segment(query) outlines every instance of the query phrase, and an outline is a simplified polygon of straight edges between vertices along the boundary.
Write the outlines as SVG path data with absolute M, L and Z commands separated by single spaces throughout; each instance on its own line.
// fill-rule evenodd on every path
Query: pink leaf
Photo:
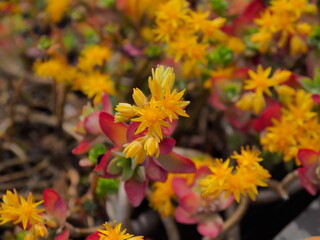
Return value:
M 68 240 L 69 238 L 70 232 L 68 229 L 66 230 L 55 238 L 55 240 Z
M 94 233 L 90 235 L 85 239 L 87 240 L 99 240 L 100 238 L 99 234 L 98 233 L 97 231 L 96 233 Z
M 102 133 L 102 131 L 99 124 L 99 115 L 101 111 L 97 111 L 99 112 L 92 113 L 85 117 L 84 122 L 84 127 L 88 133 L 93 135 L 97 135 Z
M 171 138 L 165 138 L 160 142 L 159 146 L 160 144 L 160 154 L 168 154 L 172 152 L 173 147 L 174 147 L 176 142 L 175 139 Z
M 59 224 L 61 226 L 65 223 L 67 215 L 67 208 L 66 204 L 59 194 L 52 189 L 48 188 L 43 192 L 44 206 L 45 208 L 47 213 L 53 217 Z
M 113 114 L 113 107 L 109 97 L 108 94 L 104 92 L 102 96 L 102 109 L 103 111 L 108 113 Z
M 267 127 L 272 125 L 272 119 L 279 119 L 281 116 L 281 105 L 278 103 L 271 106 L 264 110 L 262 114 L 254 121 L 254 129 L 259 132 L 264 130 Z
M 153 157 L 150 157 L 148 161 L 147 162 L 146 169 L 146 173 L 149 179 L 153 180 L 154 181 L 158 181 L 163 182 L 167 179 L 167 175 L 168 175 L 167 171 L 165 170 L 159 165 L 155 162 Z
M 209 236 L 207 237 L 213 238 L 217 237 L 220 232 L 222 231 L 223 225 L 223 221 L 221 217 L 217 214 L 209 220 L 202 222 L 198 224 L 197 229 L 200 234 L 204 236 Z
M 167 117 L 166 119 L 164 120 L 172 126 L 170 127 L 164 127 L 162 126 L 161 128 L 164 136 L 168 136 L 172 135 L 172 134 L 175 130 L 177 126 L 178 122 L 178 120 L 177 119 L 173 119 L 171 123 Z
M 145 196 L 146 192 L 147 184 L 149 182 L 145 181 L 141 182 L 136 180 L 133 178 L 131 178 L 131 179 L 125 182 L 125 190 L 128 198 L 133 207 L 136 207 L 140 205 Z
M 317 190 L 318 190 L 316 186 L 310 182 L 307 176 L 307 169 L 305 168 L 299 168 L 298 171 L 300 180 L 300 184 L 312 195 L 315 196 L 317 194 Z
M 199 179 L 204 177 L 212 173 L 208 166 L 201 166 L 197 171 L 195 177 L 195 179 Z
M 106 135 L 115 145 L 120 146 L 121 146 L 127 142 L 127 130 L 128 126 L 126 124 L 122 123 L 115 123 L 114 121 L 114 117 L 110 114 L 105 112 L 101 112 L 99 116 L 99 120 L 100 126 L 102 130 Z
M 175 214 L 175 218 L 177 222 L 184 224 L 194 224 L 198 223 L 198 219 L 190 214 L 190 213 L 186 211 L 181 207 L 180 206 L 176 208 Z
M 196 171 L 196 169 L 195 165 L 192 160 L 189 159 L 181 155 L 174 152 L 169 153 L 171 154 L 162 155 L 161 154 L 157 160 L 161 165 L 165 169 L 169 172 L 172 173 L 192 173 Z
M 182 198 L 179 199 L 179 205 L 185 210 L 190 213 L 196 213 L 199 208 L 201 205 L 201 199 L 199 195 L 198 195 L 194 192 L 190 192 L 190 193 L 186 195 Z
M 178 198 L 182 198 L 190 193 L 191 191 L 190 187 L 187 184 L 187 180 L 185 178 L 179 177 L 174 177 L 172 181 L 172 186 L 174 190 L 174 191 L 178 197 Z
M 299 149 L 298 154 L 297 153 L 298 158 L 302 164 L 302 166 L 307 167 L 311 165 L 316 162 L 319 156 L 320 155 L 316 152 L 310 149 Z

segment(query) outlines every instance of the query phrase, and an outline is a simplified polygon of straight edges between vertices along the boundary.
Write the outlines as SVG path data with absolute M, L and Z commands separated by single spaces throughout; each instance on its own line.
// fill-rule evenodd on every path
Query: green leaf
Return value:
M 45 50 L 51 47 L 54 43 L 55 42 L 46 36 L 42 36 L 39 41 L 37 45 L 37 48 L 44 50 Z
M 63 40 L 63 42 L 67 50 L 69 51 L 75 47 L 76 43 L 76 38 L 74 34 L 70 31 L 71 32 L 68 32 L 64 35 Z
M 218 46 L 216 49 L 210 52 L 209 53 L 208 58 L 210 66 L 211 65 L 217 64 L 223 66 L 221 67 L 225 67 L 231 63 L 233 56 L 233 51 L 229 48 L 225 46 Z
M 225 15 L 225 13 L 228 7 L 228 2 L 225 0 L 210 0 L 210 1 L 213 11 L 220 15 Z
M 111 174 L 116 175 L 120 173 L 122 169 L 122 167 L 118 166 L 119 161 L 121 161 L 121 158 L 113 158 L 110 162 L 107 168 L 107 171 Z
M 117 179 L 110 179 L 104 178 L 100 178 L 99 177 L 97 186 L 96 190 L 96 194 L 100 197 L 103 197 L 107 195 L 108 194 L 114 194 L 118 192 L 119 186 L 119 180 Z
M 91 162 L 96 164 L 97 162 L 97 158 L 101 155 L 105 153 L 106 153 L 107 149 L 105 146 L 106 145 L 101 144 L 97 144 L 93 146 L 93 147 L 89 152 L 89 159 Z

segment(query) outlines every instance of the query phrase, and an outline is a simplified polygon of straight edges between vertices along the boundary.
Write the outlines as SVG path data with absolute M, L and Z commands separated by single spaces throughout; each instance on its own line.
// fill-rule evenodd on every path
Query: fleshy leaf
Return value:
M 317 193 L 317 187 L 309 181 L 308 177 L 307 176 L 307 169 L 302 167 L 303 168 L 299 168 L 298 171 L 300 180 L 300 184 L 312 195 L 315 196 Z
M 148 161 L 147 160 L 146 169 L 146 173 L 149 179 L 153 180 L 154 181 L 158 181 L 163 182 L 167 179 L 167 175 L 168 175 L 167 171 L 162 168 L 161 166 L 156 163 L 153 157 L 150 157 Z
M 184 209 L 190 213 L 196 213 L 198 209 L 201 205 L 201 199 L 199 195 L 198 195 L 194 192 L 190 192 L 190 193 L 184 196 L 183 198 L 179 199 L 179 205 Z
M 55 238 L 55 240 L 68 240 L 69 238 L 70 232 L 67 228 L 66 230 Z
M 223 225 L 223 221 L 221 217 L 217 214 L 214 215 L 214 216 L 207 220 L 198 224 L 197 229 L 200 234 L 204 236 L 209 236 L 207 237 L 213 238 L 217 237 L 220 232 L 222 231 Z
M 118 175 L 113 175 L 107 172 L 107 168 L 111 160 L 113 155 L 112 156 L 112 151 L 118 148 L 112 148 L 103 156 L 101 160 L 98 164 L 93 171 L 97 173 L 100 177 L 111 178 L 113 178 L 117 176 Z
M 84 153 L 88 152 L 95 143 L 94 139 L 86 138 L 84 138 L 79 144 L 77 147 L 72 150 L 72 153 L 76 155 L 80 154 L 84 154 Z
M 190 214 L 190 213 L 186 211 L 181 207 L 177 207 L 176 211 L 175 212 L 175 218 L 177 222 L 184 224 L 194 224 L 198 223 L 198 219 Z
M 138 128 L 140 124 L 141 123 L 135 122 L 131 122 L 128 127 L 127 134 L 127 141 L 130 142 L 131 142 L 136 139 L 140 137 L 142 137 L 146 134 L 147 130 L 144 131 L 138 134 L 135 134 L 135 133 Z
M 104 92 L 102 96 L 102 109 L 103 111 L 108 113 L 113 114 L 113 107 L 109 97 L 109 95 Z
M 310 149 L 299 149 L 298 154 L 297 153 L 298 158 L 302 164 L 302 166 L 307 167 L 311 165 L 315 162 L 316 162 L 319 156 L 320 155 L 316 152 Z
M 99 240 L 100 238 L 99 234 L 98 233 L 97 231 L 96 233 L 94 233 L 90 235 L 85 239 L 87 240 Z
M 196 169 L 195 165 L 192 160 L 189 159 L 183 156 L 172 151 L 170 154 L 162 155 L 161 154 L 157 160 L 161 165 L 164 169 L 171 173 L 192 173 L 196 171 Z
M 178 198 L 182 198 L 190 193 L 191 191 L 190 187 L 187 185 L 187 181 L 186 178 L 178 177 L 174 177 L 172 181 L 172 186 L 174 190 L 174 191 L 178 197 Z
M 281 115 L 281 105 L 279 104 L 274 104 L 263 111 L 263 112 L 254 122 L 254 129 L 259 132 L 264 130 L 267 127 L 272 125 L 272 119 L 279 119 Z
M 84 122 L 84 127 L 87 132 L 93 135 L 97 135 L 102 133 L 102 131 L 100 127 L 99 120 L 99 114 L 102 112 L 100 111 L 93 113 L 85 117 Z
M 43 193 L 44 205 L 46 212 L 56 220 L 61 227 L 64 223 L 65 223 L 67 215 L 67 208 L 66 204 L 59 194 L 52 189 L 48 188 L 46 189 L 45 189 Z
M 138 181 L 133 178 L 131 178 L 131 179 L 125 182 L 125 190 L 128 198 L 133 207 L 136 207 L 140 205 L 144 198 L 146 194 L 147 183 L 149 183 L 146 181 L 142 182 Z
M 100 112 L 99 117 L 99 123 L 102 130 L 106 135 L 115 145 L 120 146 L 121 146 L 127 142 L 127 130 L 128 126 L 126 124 L 122 123 L 116 123 L 114 122 L 114 118 L 111 114 L 104 112 Z
M 175 139 L 171 138 L 164 138 L 160 143 L 159 145 L 160 149 L 160 154 L 168 154 L 172 152 L 172 150 L 176 143 Z

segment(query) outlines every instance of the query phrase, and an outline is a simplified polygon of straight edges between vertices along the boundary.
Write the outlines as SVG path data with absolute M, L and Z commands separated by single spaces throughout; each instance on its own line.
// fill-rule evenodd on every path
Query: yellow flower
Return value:
M 38 236 L 44 237 L 47 233 L 47 230 L 43 224 L 45 219 L 39 214 L 45 210 L 43 209 L 36 209 L 43 201 L 36 202 L 31 193 L 30 192 L 26 200 L 24 197 L 18 195 L 17 191 L 14 188 L 13 192 L 7 190 L 6 194 L 2 198 L 3 202 L 1 203 L 0 210 L 0 216 L 1 224 L 3 224 L 11 221 L 13 224 L 17 224 L 21 223 L 24 230 L 26 230 L 29 223 L 31 226 L 28 230 L 25 240 L 32 239 L 37 239 Z
M 36 61 L 34 65 L 34 70 L 36 75 L 42 77 L 47 78 L 45 77 L 50 77 L 59 82 L 71 82 L 76 76 L 76 69 L 73 67 L 68 65 L 62 58 L 56 57 L 43 62 L 39 61 Z
M 125 228 L 122 232 L 121 229 L 121 223 L 117 224 L 115 220 L 113 224 L 106 223 L 102 225 L 107 229 L 105 230 L 98 229 L 99 234 L 100 238 L 99 240 L 139 240 L 143 240 L 143 236 L 135 236 L 131 234 L 127 233 Z
M 138 134 L 142 132 L 146 129 L 148 129 L 148 133 L 149 135 L 153 135 L 159 137 L 161 140 L 163 137 L 161 127 L 169 127 L 170 129 L 170 125 L 166 122 L 163 120 L 167 117 L 165 113 L 166 112 L 164 112 L 152 102 L 150 102 L 150 104 L 138 109 L 137 108 L 137 113 L 138 117 L 131 120 L 134 122 L 140 122 L 140 124 L 138 128 L 134 134 Z
M 297 55 L 301 53 L 306 53 L 308 49 L 307 46 L 307 45 L 303 39 L 300 36 L 296 35 L 295 35 L 291 38 L 290 43 L 290 54 L 293 56 Z
M 95 99 L 99 99 L 104 92 L 113 95 L 115 94 L 115 90 L 113 81 L 110 79 L 109 75 L 101 73 L 97 71 L 93 71 L 95 72 L 92 72 L 87 75 L 82 75 L 83 79 L 81 81 L 82 85 L 81 86 L 81 91 L 89 97 L 87 98 L 91 98 L 95 97 Z
M 204 197 L 212 197 L 214 198 L 224 192 L 226 197 L 232 194 L 235 198 L 238 203 L 242 195 L 246 196 L 247 194 L 254 201 L 258 193 L 257 186 L 268 186 L 265 182 L 267 179 L 271 177 L 268 171 L 261 166 L 258 162 L 262 160 L 259 156 L 258 158 L 259 152 L 254 149 L 251 152 L 248 146 L 247 149 L 241 148 L 241 154 L 236 153 L 231 157 L 237 159 L 238 166 L 235 167 L 229 166 L 229 160 L 224 162 L 221 160 L 216 160 L 210 167 L 212 174 L 207 175 L 204 179 L 200 180 L 201 191 Z
M 70 4 L 70 0 L 47 0 L 47 7 L 46 9 L 49 14 L 50 17 L 53 22 L 59 22 L 67 10 Z
M 270 87 L 274 87 L 281 83 L 282 83 L 289 79 L 291 72 L 284 70 L 278 71 L 271 77 L 269 76 L 271 72 L 271 66 L 265 70 L 259 65 L 256 73 L 251 70 L 248 72 L 251 79 L 245 80 L 244 89 L 249 90 L 253 90 L 256 92 L 245 94 L 236 104 L 240 109 L 245 110 L 253 110 L 256 114 L 260 113 L 265 106 L 265 100 L 263 94 L 271 95 Z
M 175 207 L 172 201 L 177 198 L 176 197 L 176 196 L 172 186 L 172 180 L 175 176 L 175 174 L 171 174 L 169 173 L 166 181 L 164 182 L 156 182 L 152 184 L 152 191 L 149 195 L 148 197 L 150 206 L 157 211 L 158 211 L 163 218 L 174 214 L 175 208 Z
M 86 71 L 91 71 L 96 66 L 102 66 L 105 61 L 110 59 L 111 53 L 110 49 L 106 46 L 92 45 L 93 46 L 88 46 L 84 49 L 82 50 L 80 54 L 78 66 L 81 70 Z
M 257 157 L 261 154 L 260 153 L 254 146 L 251 151 L 248 145 L 245 150 L 242 146 L 241 149 L 241 153 L 239 154 L 236 152 L 233 153 L 235 154 L 230 157 L 236 160 L 239 166 L 245 166 L 250 165 L 250 166 L 254 165 L 258 162 L 262 161 L 264 159 Z

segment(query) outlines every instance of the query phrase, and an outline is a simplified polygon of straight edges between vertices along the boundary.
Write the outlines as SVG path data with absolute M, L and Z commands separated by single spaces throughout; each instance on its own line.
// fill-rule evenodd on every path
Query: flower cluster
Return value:
M 225 18 L 219 17 L 212 20 L 209 17 L 209 12 L 195 11 L 189 8 L 187 0 L 171 0 L 159 7 L 156 14 L 156 27 L 154 31 L 157 41 L 165 42 L 167 45 L 169 55 L 174 57 L 176 62 L 181 61 L 183 62 L 183 70 L 185 75 L 188 76 L 191 74 L 196 75 L 200 75 L 199 63 L 206 66 L 208 63 L 208 57 L 209 49 L 212 49 L 212 45 L 213 41 L 217 45 L 222 44 L 230 48 L 236 52 L 242 52 L 245 46 L 239 38 L 229 36 L 220 29 L 225 24 L 226 20 Z
M 46 9 L 48 13 L 51 20 L 56 23 L 60 21 L 64 15 L 66 11 L 67 11 L 71 1 L 69 0 L 47 0 L 47 7 Z
M 159 156 L 160 150 L 159 144 L 163 137 L 163 133 L 167 128 L 171 128 L 174 119 L 178 119 L 178 115 L 188 117 L 188 115 L 184 109 L 189 103 L 188 101 L 183 101 L 182 98 L 185 90 L 178 92 L 175 88 L 172 92 L 172 88 L 175 80 L 175 75 L 172 68 L 165 68 L 161 66 L 152 71 L 152 77 L 149 77 L 149 86 L 151 93 L 151 98 L 149 101 L 139 88 L 135 88 L 132 95 L 135 102 L 136 106 L 131 105 L 127 103 L 119 103 L 116 108 L 115 122 L 121 122 L 130 120 L 140 124 L 135 132 L 135 134 L 145 133 L 142 136 L 127 144 L 123 152 L 125 153 L 127 158 L 134 158 L 136 163 L 141 164 L 145 160 L 146 156 Z
M 46 228 L 44 225 L 44 218 L 40 214 L 45 210 L 36 208 L 44 201 L 36 202 L 35 203 L 35 199 L 30 192 L 26 200 L 23 196 L 19 196 L 16 190 L 11 191 L 7 190 L 6 194 L 2 198 L 3 202 L 1 203 L 0 212 L 0 219 L 2 224 L 9 222 L 13 222 L 15 224 L 21 223 L 24 230 L 29 230 L 24 239 L 26 240 L 37 239 L 39 236 L 44 237 L 48 233 Z
M 109 47 L 98 45 L 91 45 L 82 50 L 76 66 L 72 66 L 67 63 L 67 61 L 57 54 L 51 58 L 45 61 L 35 61 L 34 68 L 36 75 L 43 77 L 50 77 L 56 81 L 70 84 L 74 90 L 80 90 L 90 98 L 94 98 L 95 102 L 100 100 L 103 93 L 107 93 L 113 95 L 115 94 L 115 90 L 113 82 L 108 74 L 103 73 L 102 69 L 106 61 L 110 59 L 111 53 Z
M 265 94 L 271 97 L 272 94 L 270 90 L 271 87 L 275 87 L 284 82 L 288 80 L 292 72 L 285 70 L 280 70 L 275 72 L 272 77 L 269 77 L 272 69 L 269 67 L 264 70 L 261 65 L 259 65 L 256 73 L 251 70 L 247 71 L 250 77 L 250 79 L 244 81 L 244 89 L 254 91 L 250 92 L 244 94 L 241 99 L 237 102 L 237 106 L 242 110 L 253 110 L 256 114 L 260 113 L 262 109 L 266 106 L 264 95 Z
M 113 223 L 109 223 L 107 222 L 104 224 L 102 225 L 106 228 L 104 229 L 98 229 L 98 232 L 92 234 L 85 239 L 88 240 L 142 240 L 145 238 L 142 236 L 135 236 L 126 232 L 127 231 L 126 229 L 122 230 L 121 231 L 122 225 L 121 223 L 116 224 L 118 223 L 114 220 L 114 222 Z
M 240 154 L 235 152 L 231 158 L 236 160 L 238 165 L 236 167 L 230 166 L 230 160 L 228 159 L 225 161 L 218 159 L 209 167 L 212 173 L 200 181 L 201 189 L 204 197 L 215 197 L 224 192 L 226 196 L 233 195 L 238 203 L 241 195 L 248 196 L 254 201 L 258 193 L 257 186 L 267 186 L 266 181 L 272 175 L 258 163 L 264 159 L 259 157 L 260 153 L 257 149 L 253 148 L 251 151 L 249 147 L 246 148 L 242 148 Z
M 278 47 L 283 48 L 289 41 L 290 47 L 290 55 L 296 55 L 302 53 L 306 53 L 308 48 L 304 37 L 309 35 L 312 30 L 312 26 L 306 22 L 302 20 L 303 14 L 314 14 L 318 11 L 316 5 L 310 3 L 306 0 L 272 0 L 270 6 L 264 10 L 259 18 L 255 19 L 255 23 L 260 27 L 257 33 L 252 35 L 251 40 L 259 45 L 259 50 L 264 54 L 272 44 L 272 40 L 276 39 L 280 36 L 277 43 Z
M 320 126 L 317 112 L 313 112 L 314 102 L 312 99 L 312 94 L 308 93 L 301 89 L 295 90 L 287 86 L 282 86 L 286 89 L 280 89 L 282 98 L 283 105 L 281 109 L 281 115 L 280 119 L 273 119 L 273 124 L 266 128 L 260 139 L 262 145 L 264 149 L 270 152 L 283 154 L 284 161 L 289 161 L 294 158 L 299 166 L 300 164 L 297 154 L 299 149 L 306 148 L 316 151 L 320 151 Z

